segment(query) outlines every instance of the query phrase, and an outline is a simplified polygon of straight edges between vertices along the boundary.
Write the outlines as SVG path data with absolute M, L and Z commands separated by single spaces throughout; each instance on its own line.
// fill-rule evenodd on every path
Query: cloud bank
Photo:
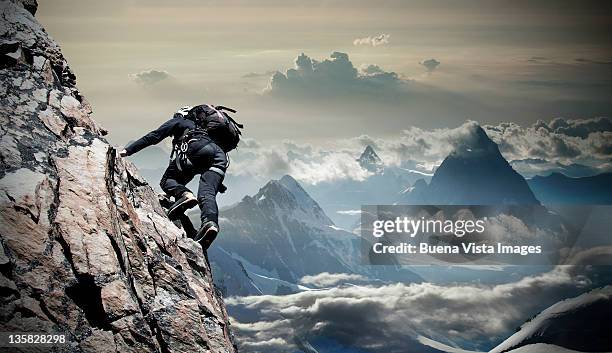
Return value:
M 232 155 L 233 174 L 255 176 L 266 181 L 289 173 L 300 181 L 312 184 L 338 180 L 363 180 L 373 174 L 359 167 L 356 160 L 367 145 L 372 145 L 387 167 L 400 167 L 430 174 L 452 150 L 472 137 L 476 122 L 469 121 L 455 128 L 427 129 L 408 127 L 393 137 L 380 138 L 364 135 L 348 139 L 341 139 L 325 144 L 301 144 L 289 141 L 273 145 L 261 145 L 253 140 L 246 139 Z M 490 138 L 497 143 L 503 156 L 521 173 L 528 176 L 539 174 L 546 175 L 550 172 L 567 169 L 582 176 L 612 170 L 612 119 L 603 117 L 590 119 L 567 119 L 557 118 L 548 122 L 540 121 L 526 127 L 513 123 L 483 126 Z
M 302 284 L 309 285 L 321 288 L 324 287 L 328 287 L 340 284 L 341 283 L 359 283 L 368 281 L 368 279 L 361 275 L 357 274 L 333 273 L 324 272 L 319 274 L 310 276 L 306 276 L 302 277 L 300 281 Z
M 306 340 L 316 337 L 332 337 L 342 344 L 374 352 L 421 352 L 424 348 L 417 343 L 418 336 L 423 336 L 448 345 L 470 349 L 489 349 L 510 334 L 529 317 L 562 299 L 576 295 L 598 285 L 591 280 L 594 269 L 589 267 L 559 266 L 546 273 L 525 277 L 515 282 L 495 285 L 462 284 L 452 285 L 439 285 L 430 283 L 412 284 L 399 283 L 380 286 L 346 286 L 282 296 L 263 296 L 228 298 L 227 304 L 246 310 L 258 312 L 254 320 L 233 320 L 233 327 L 239 331 L 240 345 L 245 351 L 282 352 L 295 347 L 293 342 L 297 339 Z

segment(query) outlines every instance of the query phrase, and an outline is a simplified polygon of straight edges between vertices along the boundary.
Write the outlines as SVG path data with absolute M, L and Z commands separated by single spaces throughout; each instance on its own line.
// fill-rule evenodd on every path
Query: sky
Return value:
M 612 59 L 610 28 L 612 9 L 608 3 L 588 1 L 331 1 L 176 1 L 112 0 L 106 1 L 58 0 L 40 2 L 37 18 L 60 44 L 78 79 L 78 86 L 92 104 L 95 118 L 110 131 L 109 140 L 117 146 L 133 140 L 165 121 L 179 106 L 210 102 L 239 109 L 237 119 L 246 125 L 245 135 L 263 145 L 287 141 L 332 146 L 337 139 L 349 139 L 368 134 L 371 138 L 393 139 L 406 129 L 458 128 L 468 119 L 484 124 L 511 122 L 527 128 L 541 119 L 586 119 L 611 115 Z

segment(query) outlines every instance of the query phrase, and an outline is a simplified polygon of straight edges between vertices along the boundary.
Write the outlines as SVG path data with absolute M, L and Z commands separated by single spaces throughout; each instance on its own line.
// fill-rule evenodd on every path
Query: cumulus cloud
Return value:
M 600 165 L 610 159 L 612 150 L 612 119 L 606 117 L 590 119 L 564 119 L 560 118 L 554 119 L 549 122 L 539 121 L 530 126 L 524 127 L 514 123 L 504 123 L 494 126 L 488 125 L 484 127 L 489 135 L 500 147 L 501 152 L 508 160 L 528 160 L 552 162 L 566 165 L 578 162 L 590 165 Z
M 300 281 L 302 284 L 309 285 L 321 288 L 322 287 L 328 287 L 340 284 L 341 283 L 354 283 L 367 282 L 368 280 L 367 278 L 361 275 L 357 274 L 337 273 L 332 273 L 324 272 L 319 274 L 310 276 L 306 276 L 302 277 Z
M 591 133 L 598 132 L 612 132 L 612 119 L 605 117 L 597 117 L 599 118 L 583 119 L 570 119 L 556 118 L 548 122 L 540 120 L 534 124 L 534 128 L 541 128 L 553 133 L 576 137 L 587 138 Z
M 435 59 L 432 58 L 432 59 L 425 60 L 419 63 L 426 68 L 428 72 L 433 72 L 440 64 L 440 62 Z
M 267 92 L 272 94 L 283 95 L 293 95 L 300 97 L 305 95 L 336 96 L 343 94 L 363 94 L 370 95 L 374 93 L 380 94 L 380 89 L 397 89 L 402 81 L 396 73 L 386 71 L 375 65 L 364 66 L 360 71 L 353 64 L 346 53 L 335 52 L 330 55 L 330 58 L 319 61 L 311 58 L 303 53 L 296 58 L 294 68 L 289 69 L 285 72 L 276 72 L 272 77 Z
M 390 36 L 390 34 L 387 34 L 383 33 L 376 36 L 371 36 L 360 38 L 358 38 L 353 41 L 353 45 L 358 46 L 370 46 L 375 47 L 383 45 L 389 44 Z
M 139 84 L 146 86 L 153 85 L 165 80 L 169 79 L 171 76 L 166 71 L 152 70 L 143 71 L 135 74 L 130 74 L 129 77 L 134 81 Z
M 424 346 L 419 344 L 419 337 L 423 336 L 448 345 L 470 349 L 488 349 L 510 334 L 529 317 L 560 300 L 583 292 L 601 284 L 593 281 L 595 269 L 591 267 L 577 266 L 559 266 L 549 272 L 525 277 L 515 282 L 493 285 L 466 284 L 442 285 L 429 283 L 411 284 L 398 283 L 379 286 L 346 286 L 281 296 L 265 296 L 230 298 L 226 301 L 229 305 L 256 312 L 252 320 L 233 320 L 233 326 L 237 331 L 241 347 L 280 338 L 285 341 L 286 346 L 269 345 L 265 348 L 257 347 L 265 352 L 277 352 L 291 350 L 296 339 L 305 340 L 315 337 L 332 337 L 342 344 L 375 352 L 417 352 L 426 351 Z

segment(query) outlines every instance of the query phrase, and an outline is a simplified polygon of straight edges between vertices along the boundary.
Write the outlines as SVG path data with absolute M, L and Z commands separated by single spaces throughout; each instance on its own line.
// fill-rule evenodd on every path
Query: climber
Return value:
M 242 125 L 237 123 L 226 112 L 237 112 L 227 107 L 202 104 L 194 107 L 187 106 L 178 110 L 171 119 L 164 123 L 160 127 L 125 147 L 119 154 L 124 157 L 132 155 L 145 148 L 158 143 L 168 137 L 173 136 L 173 149 L 169 164 L 163 175 L 160 184 L 162 190 L 174 198 L 174 202 L 168 209 L 168 217 L 174 220 L 183 217 L 184 212 L 198 204 L 201 211 L 201 225 L 193 240 L 200 242 L 206 251 L 216 237 L 219 231 L 216 195 L 219 192 L 223 193 L 226 188 L 222 183 L 226 170 L 229 165 L 228 152 L 236 148 L 240 138 Z M 197 198 L 186 186 L 196 175 L 200 175 L 199 187 Z

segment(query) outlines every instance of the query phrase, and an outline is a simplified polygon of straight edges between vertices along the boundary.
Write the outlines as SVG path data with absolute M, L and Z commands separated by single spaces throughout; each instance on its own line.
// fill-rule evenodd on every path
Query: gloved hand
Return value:
M 224 193 L 227 189 L 227 187 L 223 184 L 222 183 L 219 187 L 219 193 Z
M 128 155 L 128 153 L 126 149 L 124 149 L 120 151 L 119 154 L 122 157 L 127 157 Z

